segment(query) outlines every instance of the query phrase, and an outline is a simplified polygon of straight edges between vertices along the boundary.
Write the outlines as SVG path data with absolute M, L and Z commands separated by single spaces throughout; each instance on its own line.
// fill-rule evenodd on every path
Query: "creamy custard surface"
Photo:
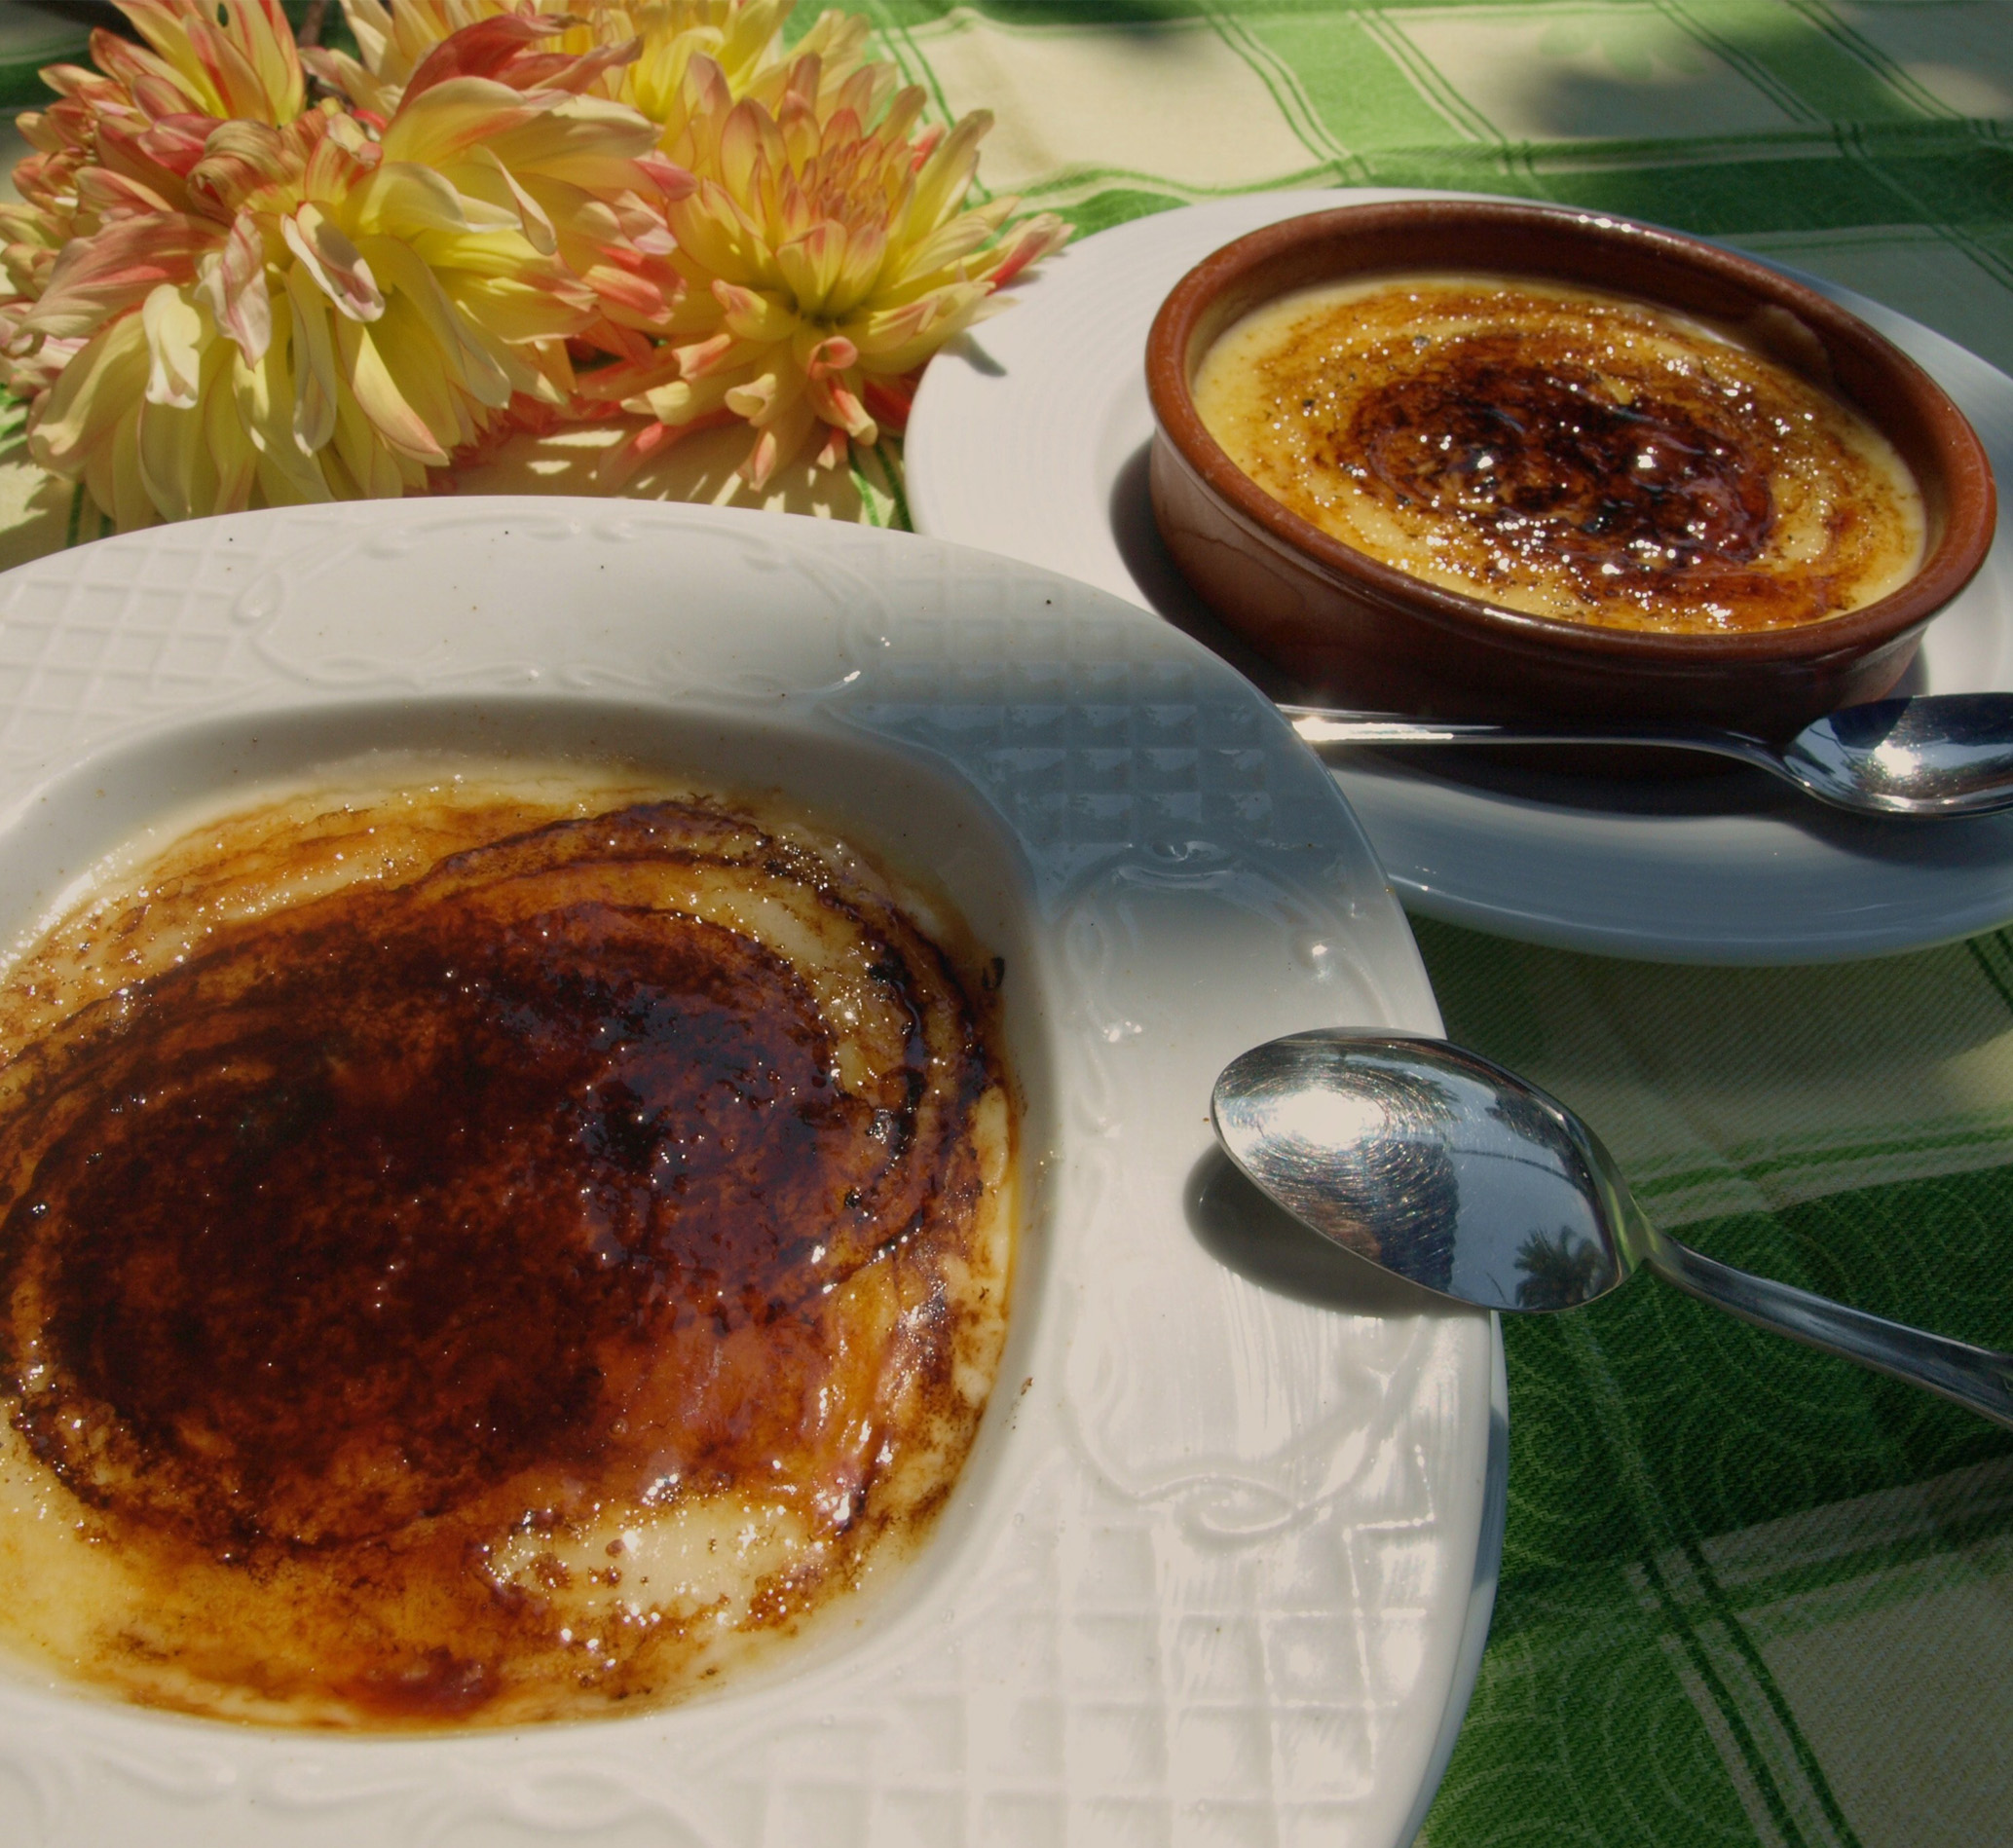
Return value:
M 1926 527 L 1920 491 L 1894 448 L 1854 410 L 1739 338 L 1660 308 L 1562 284 L 1484 275 L 1389 276 L 1298 291 L 1259 307 L 1231 327 L 1206 353 L 1193 388 L 1201 420 L 1238 466 L 1273 498 L 1339 540 L 1411 576 L 1506 608 L 1583 623 L 1660 631 L 1735 632 L 1808 623 L 1869 605 L 1901 586 L 1920 565 Z
M 224 819 L 121 868 L 12 961 L 0 985 L 0 1642 L 19 1659 L 143 1704 L 242 1720 L 339 1727 L 498 1725 L 614 1713 L 713 1685 L 855 1601 L 916 1546 L 961 1468 L 1003 1344 L 1015 1221 L 1014 1119 L 988 1012 L 998 974 L 950 913 L 839 836 L 773 802 L 571 768 L 496 765 L 396 783 L 313 787 Z

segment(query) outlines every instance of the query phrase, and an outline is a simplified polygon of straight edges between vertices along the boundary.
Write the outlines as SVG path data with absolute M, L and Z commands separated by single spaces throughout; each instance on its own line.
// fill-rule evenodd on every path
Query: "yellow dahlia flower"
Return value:
M 1068 235 L 1054 216 L 1042 215 L 1000 232 L 1019 204 L 1012 197 L 965 208 L 989 113 L 971 113 L 946 134 L 915 132 L 925 98 L 916 87 L 895 91 L 891 66 L 863 64 L 833 92 L 815 54 L 790 65 L 773 109 L 752 94 L 735 99 L 719 67 L 694 56 L 688 73 L 681 150 L 698 184 L 665 210 L 688 289 L 673 316 L 672 343 L 646 361 L 618 364 L 582 378 L 588 395 L 615 396 L 674 428 L 712 419 L 722 408 L 748 421 L 759 434 L 741 472 L 758 489 L 822 429 L 821 463 L 839 462 L 849 440 L 874 445 L 880 420 L 901 426 L 918 367 L 946 341 L 987 313 L 988 297 Z
M 527 237 L 544 254 L 554 254 L 594 291 L 602 312 L 594 326 L 606 342 L 611 327 L 661 332 L 684 282 L 668 260 L 672 242 L 660 215 L 664 197 L 690 189 L 690 176 L 652 153 L 634 110 L 595 92 L 599 81 L 638 55 L 636 40 L 586 48 L 578 55 L 550 49 L 564 22 L 533 15 L 494 12 L 436 42 L 403 84 L 378 93 L 391 112 L 383 129 L 388 147 L 399 123 L 406 158 L 433 168 L 463 193 L 514 210 Z M 497 85 L 546 97 L 547 107 L 498 111 Z M 476 111 L 406 108 L 412 98 L 445 92 Z M 457 11 L 472 10 L 475 0 L 453 0 Z M 637 344 L 615 336 L 620 351 Z M 652 181 L 638 189 L 639 173 Z
M 920 364 L 941 345 L 985 313 L 987 298 L 1067 235 L 1058 219 L 1043 216 L 1003 231 L 1019 204 L 1011 198 L 965 210 L 989 115 L 971 114 L 948 133 L 918 129 L 924 94 L 901 88 L 893 65 L 868 59 L 867 20 L 828 11 L 789 55 L 781 36 L 795 0 L 576 0 L 557 45 L 585 57 L 633 40 L 639 55 L 597 73 L 595 88 L 657 125 L 659 151 L 699 179 L 697 191 L 665 210 L 686 290 L 663 344 L 600 340 L 617 362 L 581 376 L 582 396 L 651 416 L 655 424 L 609 459 L 614 476 L 679 433 L 742 418 L 759 433 L 741 472 L 758 489 L 822 429 L 821 462 L 837 462 L 850 439 L 872 445 L 882 423 L 901 427 Z M 360 104 L 394 98 L 448 34 L 479 15 L 519 17 L 498 0 L 343 0 L 364 61 L 329 59 L 317 66 Z M 565 0 L 537 0 L 554 14 Z
M 305 86 L 292 33 L 279 0 L 217 0 L 217 4 L 192 7 L 183 0 L 120 0 L 120 7 L 151 50 L 141 50 L 100 29 L 91 41 L 93 60 L 106 77 L 126 87 L 148 116 L 158 118 L 186 114 L 255 121 L 278 127 L 298 117 L 305 105 Z
M 210 124 L 234 116 L 274 126 L 292 121 L 305 108 L 305 88 L 289 29 L 277 0 L 243 0 L 193 11 L 168 0 L 132 0 L 126 10 L 147 46 L 137 46 L 100 29 L 91 39 L 97 70 L 59 64 L 41 73 L 59 99 L 46 112 L 23 113 L 17 125 L 35 152 L 17 166 L 14 177 L 21 203 L 0 206 L 0 267 L 10 287 L 0 298 L 0 350 L 13 353 L 6 383 L 18 395 L 32 396 L 47 388 L 82 342 L 50 337 L 21 342 L 19 321 L 45 290 L 62 247 L 118 217 L 184 208 L 182 173 L 198 157 Z
M 773 102 L 790 60 L 783 48 L 783 30 L 797 0 L 343 0 L 345 14 L 361 54 L 361 62 L 332 51 L 308 54 L 310 65 L 359 107 L 385 114 L 436 45 L 466 27 L 497 17 L 544 18 L 562 28 L 552 49 L 562 55 L 580 56 L 637 43 L 639 55 L 602 71 L 594 84 L 598 93 L 635 107 L 675 137 L 686 71 L 692 56 L 703 54 L 722 69 L 733 95 L 756 94 Z M 807 31 L 798 51 L 818 55 L 838 82 L 864 60 L 870 27 L 863 18 L 828 11 Z
M 639 202 L 690 184 L 651 150 L 655 131 L 631 110 L 565 88 L 575 64 L 525 55 L 541 30 L 441 44 L 377 129 L 328 104 L 284 115 L 302 90 L 299 64 L 274 1 L 141 0 L 130 8 L 156 51 L 113 54 L 118 75 L 80 73 L 41 134 L 25 210 L 50 237 L 65 214 L 73 230 L 46 266 L 34 251 L 8 264 L 21 293 L 4 313 L 9 387 L 30 392 L 29 449 L 40 463 L 84 484 L 120 527 L 250 506 L 401 494 L 483 433 L 516 395 L 559 405 L 574 386 L 566 342 L 610 312 L 601 287 L 565 259 L 549 201 L 572 212 L 569 237 L 611 240 L 598 253 L 632 290 L 621 310 L 646 327 L 663 323 L 680 280 L 659 252 L 639 251 L 620 231 L 623 214 L 660 224 Z M 575 195 L 615 201 L 598 226 Z
M 566 86 L 637 110 L 657 126 L 659 148 L 676 164 L 690 141 L 683 112 L 691 59 L 703 55 L 724 74 L 731 93 L 776 97 L 789 68 L 781 38 L 795 0 L 343 0 L 362 61 L 338 53 L 310 51 L 306 62 L 368 120 L 389 118 L 409 85 L 437 77 L 444 47 L 541 39 L 543 55 L 523 60 L 526 70 L 566 71 Z M 576 344 L 635 360 L 651 351 L 650 334 L 661 330 L 666 296 L 674 298 L 684 284 L 673 272 L 653 266 L 640 281 L 626 282 L 617 266 L 596 269 L 612 244 L 657 259 L 671 248 L 660 213 L 652 223 L 626 216 L 611 225 L 607 201 L 584 189 L 531 188 L 541 223 L 557 240 L 563 258 L 601 291 L 608 314 Z M 825 58 L 828 85 L 865 60 L 868 21 L 833 11 L 819 18 L 802 43 Z

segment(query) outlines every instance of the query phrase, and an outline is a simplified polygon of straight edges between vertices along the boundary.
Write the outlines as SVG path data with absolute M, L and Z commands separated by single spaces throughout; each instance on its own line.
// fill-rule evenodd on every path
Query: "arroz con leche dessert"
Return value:
M 1211 346 L 1192 388 L 1202 422 L 1238 466 L 1271 497 L 1336 539 L 1410 576 L 1513 610 L 1599 626 L 1699 633 L 1763 630 L 1821 620 L 1879 601 L 1909 579 L 1922 560 L 1925 525 L 1921 493 L 1893 446 L 1855 410 L 1738 336 L 1666 309 L 1569 284 L 1500 276 L 1428 273 L 1362 278 L 1292 292 L 1250 312 Z
M 1015 1214 L 1014 1116 L 989 1013 L 998 976 L 945 907 L 785 804 L 575 766 L 439 765 L 302 789 L 203 827 L 142 864 L 106 868 L 86 899 L 16 956 L 0 989 L 0 1641 L 27 1664 L 143 1704 L 236 1719 L 317 1726 L 501 1725 L 609 1713 L 705 1687 L 856 1600 L 910 1553 L 951 1489 L 986 1403 L 1004 1336 Z

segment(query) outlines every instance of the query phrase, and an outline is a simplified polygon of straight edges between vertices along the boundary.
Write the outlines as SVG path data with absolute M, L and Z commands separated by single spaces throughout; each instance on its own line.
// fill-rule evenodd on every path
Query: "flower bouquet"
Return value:
M 1053 216 L 1014 220 L 1015 199 L 969 204 L 987 114 L 926 128 L 923 94 L 869 54 L 866 21 L 830 12 L 786 49 L 787 0 L 342 0 L 359 55 L 297 47 L 278 0 L 119 0 L 143 44 L 96 33 L 91 69 L 59 65 L 43 73 L 58 100 L 19 124 L 33 152 L 15 170 L 20 203 L 0 206 L 0 379 L 26 407 L 28 452 L 123 528 L 253 507 L 404 494 L 441 483 L 515 432 L 617 417 L 641 422 L 602 458 L 606 488 L 683 434 L 740 422 L 754 434 L 739 474 L 755 488 L 806 450 L 827 467 L 903 425 L 921 366 L 940 345 L 988 311 L 997 290 L 1067 235 Z

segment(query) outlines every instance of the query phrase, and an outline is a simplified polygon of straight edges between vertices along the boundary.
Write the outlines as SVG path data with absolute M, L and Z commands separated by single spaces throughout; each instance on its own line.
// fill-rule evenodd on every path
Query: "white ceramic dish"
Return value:
M 93 544 L 0 578 L 0 922 L 18 931 L 95 854 L 179 806 L 371 749 L 592 750 L 791 792 L 945 889 L 1006 954 L 1010 1053 L 1025 1092 L 1027 1212 L 1002 1381 L 952 1506 L 922 1557 L 858 1623 L 742 1690 L 631 1719 L 518 1733 L 377 1740 L 261 1732 L 150 1715 L 0 1672 L 0 1839 L 55 1846 L 548 1845 L 968 1843 L 1404 1841 L 1444 1764 L 1485 1630 L 1503 1509 L 1500 1348 L 1485 1317 L 1418 1306 L 1261 1214 L 1212 1157 L 1207 1088 L 1228 1055 L 1272 1033 L 1334 1020 L 1436 1028 L 1437 1015 L 1403 919 L 1344 802 L 1262 698 L 1183 636 L 1090 587 L 925 539 L 792 518 L 603 501 L 429 501 L 239 516 Z
M 1733 963 L 1817 961 L 1920 947 L 2013 919 L 2013 815 L 1927 827 L 1858 821 L 1743 777 L 1628 785 L 1531 776 L 1456 780 L 1392 755 L 1358 758 L 1335 771 L 1406 906 L 1424 914 L 1547 943 L 1656 959 Z M 917 398 L 906 444 L 910 506 L 918 531 L 1055 569 L 1152 608 L 1217 648 L 1278 693 L 1286 689 L 1199 603 L 1168 559 L 1152 527 L 1144 465 L 1153 427 L 1142 377 L 1145 333 L 1164 295 L 1201 257 L 1259 225 L 1333 205 L 1427 195 L 1366 190 L 1249 195 L 1139 219 L 1067 248 L 1018 288 L 1019 304 L 933 361 Z M 2013 521 L 2003 520 L 1994 549 L 1972 586 L 1930 627 L 1910 690 L 1947 691 L 2013 688 Z M 1809 277 L 1934 374 L 1975 423 L 2003 487 L 2013 483 L 2013 380 L 1920 323 Z

